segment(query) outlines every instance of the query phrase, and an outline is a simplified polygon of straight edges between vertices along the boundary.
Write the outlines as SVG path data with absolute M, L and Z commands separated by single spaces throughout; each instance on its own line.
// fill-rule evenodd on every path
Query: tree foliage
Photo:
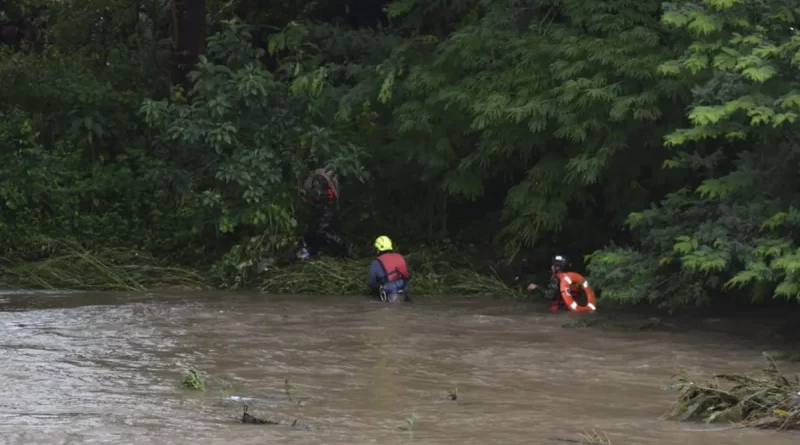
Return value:
M 0 248 L 6 257 L 34 259 L 45 255 L 43 238 L 70 238 L 91 245 L 135 248 L 175 262 L 213 264 L 229 283 L 244 284 L 257 261 L 291 243 L 308 222 L 297 187 L 309 169 L 327 165 L 342 177 L 342 215 L 347 233 L 365 240 L 381 232 L 408 243 L 456 242 L 485 244 L 513 259 L 518 253 L 542 259 L 557 251 L 587 258 L 588 269 L 605 298 L 669 306 L 708 304 L 716 298 L 800 297 L 797 186 L 800 38 L 800 8 L 790 0 L 696 0 L 665 3 L 653 0 L 519 0 L 254 2 L 245 0 L 190 2 L 194 12 L 206 8 L 203 24 L 166 1 L 77 0 L 73 2 L 7 2 L 0 25 L 29 30 L 0 46 L 0 213 Z M 202 52 L 184 83 L 173 75 L 184 72 L 187 50 Z M 208 31 L 206 36 L 181 36 L 179 27 Z
M 759 2 L 741 0 L 668 3 L 662 21 L 678 33 L 686 46 L 682 56 L 662 64 L 659 70 L 664 77 L 692 79 L 692 100 L 688 109 L 687 124 L 663 136 L 665 145 L 673 149 L 673 155 L 664 160 L 664 168 L 686 170 L 692 180 L 649 209 L 629 216 L 629 224 L 636 233 L 636 245 L 594 253 L 591 270 L 604 285 L 606 295 L 630 301 L 647 300 L 672 305 L 709 302 L 717 293 L 741 288 L 757 299 L 773 295 L 800 299 L 797 272 L 800 268 L 796 231 L 798 222 L 797 199 L 799 147 L 797 117 L 800 110 L 800 83 L 796 73 L 800 59 L 800 35 L 796 29 L 800 9 L 793 1 Z

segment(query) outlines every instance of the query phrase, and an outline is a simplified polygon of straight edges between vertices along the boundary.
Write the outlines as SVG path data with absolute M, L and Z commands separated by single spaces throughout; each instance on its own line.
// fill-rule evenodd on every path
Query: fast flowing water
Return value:
M 674 334 L 662 332 L 617 332 L 600 329 L 563 329 L 568 314 L 544 314 L 528 303 L 483 303 L 388 305 L 346 297 L 317 299 L 221 294 L 6 293 L 0 296 L 0 443 L 15 444 L 400 444 L 563 444 L 581 440 L 579 433 L 584 430 L 604 431 L 614 444 L 703 445 L 797 445 L 800 434 L 735 429 L 659 420 L 675 397 L 663 389 L 673 374 L 683 370 L 705 377 L 717 372 L 758 371 L 763 365 L 760 350 L 722 335 Z M 231 400 L 231 396 L 251 397 L 249 413 L 283 425 L 244 425 L 236 421 L 242 414 L 242 402 Z M 182 374 L 192 366 L 207 380 L 205 393 L 180 389 Z M 457 386 L 458 401 L 446 400 L 447 391 Z M 411 432 L 398 430 L 413 415 Z

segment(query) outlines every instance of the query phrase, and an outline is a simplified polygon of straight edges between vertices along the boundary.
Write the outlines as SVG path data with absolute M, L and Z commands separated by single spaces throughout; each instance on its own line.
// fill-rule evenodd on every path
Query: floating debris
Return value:
M 184 376 L 182 383 L 182 386 L 187 389 L 203 391 L 205 390 L 205 386 L 203 381 L 194 369 L 190 369 Z
M 243 407 L 243 412 L 241 422 L 245 424 L 258 424 L 277 425 L 281 423 L 272 421 L 260 419 L 248 413 L 248 405 L 245 404 Z
M 448 393 L 447 398 L 448 400 L 457 401 L 458 397 L 458 389 L 457 387 L 453 387 L 455 388 L 449 390 Z
M 248 405 L 245 404 L 243 407 L 243 413 L 241 419 L 241 423 L 246 424 L 273 425 L 285 425 L 285 422 L 267 420 L 261 419 L 252 415 L 248 413 Z M 295 419 L 289 426 L 291 429 L 299 431 L 311 431 L 314 429 L 309 425 L 299 422 L 299 419 Z
M 254 401 L 264 401 L 261 399 L 254 398 L 252 397 L 234 396 L 230 396 L 226 399 L 237 402 Z
M 265 395 L 261 397 L 254 397 L 238 395 L 233 395 L 225 397 L 223 400 L 237 402 L 253 402 L 276 403 L 287 403 L 301 407 L 306 399 L 302 399 L 294 397 L 290 400 L 284 395 Z
M 795 374 L 792 380 L 783 375 L 772 358 L 765 354 L 767 365 L 763 371 L 763 377 L 757 378 L 745 376 L 721 374 L 715 375 L 716 382 L 700 384 L 693 382 L 686 376 L 680 376 L 677 383 L 671 387 L 681 393 L 671 412 L 664 417 L 682 421 L 699 419 L 709 423 L 720 421 L 727 421 L 738 427 L 771 428 L 779 430 L 800 429 L 800 374 Z M 720 380 L 732 383 L 727 390 L 720 385 Z
M 284 386 L 285 393 L 289 401 L 292 402 L 291 390 L 291 386 L 288 379 L 285 379 Z
M 590 431 L 585 431 L 579 435 L 581 438 L 580 443 L 584 444 L 599 445 L 613 445 L 610 439 L 606 433 L 601 433 L 594 430 Z
M 549 439 L 552 441 L 567 443 L 589 445 L 612 445 L 611 441 L 606 433 L 601 433 L 594 430 L 589 432 L 584 430 L 584 432 L 579 434 L 580 440 L 552 437 Z
M 414 428 L 415 418 L 414 414 L 409 415 L 406 420 L 406 425 L 404 426 L 397 427 L 397 431 L 411 432 L 412 434 Z
M 291 428 L 295 430 L 302 431 L 312 431 L 313 429 L 310 425 L 304 424 L 298 422 L 298 419 L 295 419 L 291 425 Z
M 236 402 L 254 402 L 277 403 L 286 402 L 285 398 L 279 396 L 275 396 L 271 397 L 270 396 L 260 397 L 252 397 L 240 396 L 237 395 L 233 396 L 229 396 L 224 400 L 228 400 Z

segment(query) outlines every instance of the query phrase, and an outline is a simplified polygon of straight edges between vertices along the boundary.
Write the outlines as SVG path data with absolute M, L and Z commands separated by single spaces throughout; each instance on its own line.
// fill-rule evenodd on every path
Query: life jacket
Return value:
M 386 282 L 392 282 L 401 279 L 408 279 L 409 275 L 406 261 L 401 254 L 393 252 L 389 252 L 378 255 L 377 259 L 381 264 L 386 274 Z

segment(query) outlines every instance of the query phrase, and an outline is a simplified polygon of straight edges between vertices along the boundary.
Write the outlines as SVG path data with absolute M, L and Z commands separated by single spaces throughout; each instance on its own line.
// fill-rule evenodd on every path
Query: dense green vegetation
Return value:
M 124 252 L 177 281 L 195 282 L 192 274 L 176 268 L 201 270 L 218 285 L 245 285 L 255 280 L 259 262 L 292 244 L 308 221 L 297 187 L 310 167 L 329 166 L 341 176 L 343 229 L 369 253 L 369 240 L 382 233 L 390 236 L 407 252 L 412 246 L 475 245 L 483 258 L 527 259 L 538 270 L 556 250 L 571 255 L 578 270 L 587 270 L 604 298 L 669 307 L 710 303 L 714 299 L 800 298 L 799 196 L 800 6 L 792 0 L 695 0 L 664 3 L 653 0 L 449 0 L 348 1 L 150 0 L 5 1 L 0 14 L 0 249 L 5 275 L 33 263 L 68 257 L 76 242 L 85 252 Z M 272 273 L 267 289 L 281 288 Z

